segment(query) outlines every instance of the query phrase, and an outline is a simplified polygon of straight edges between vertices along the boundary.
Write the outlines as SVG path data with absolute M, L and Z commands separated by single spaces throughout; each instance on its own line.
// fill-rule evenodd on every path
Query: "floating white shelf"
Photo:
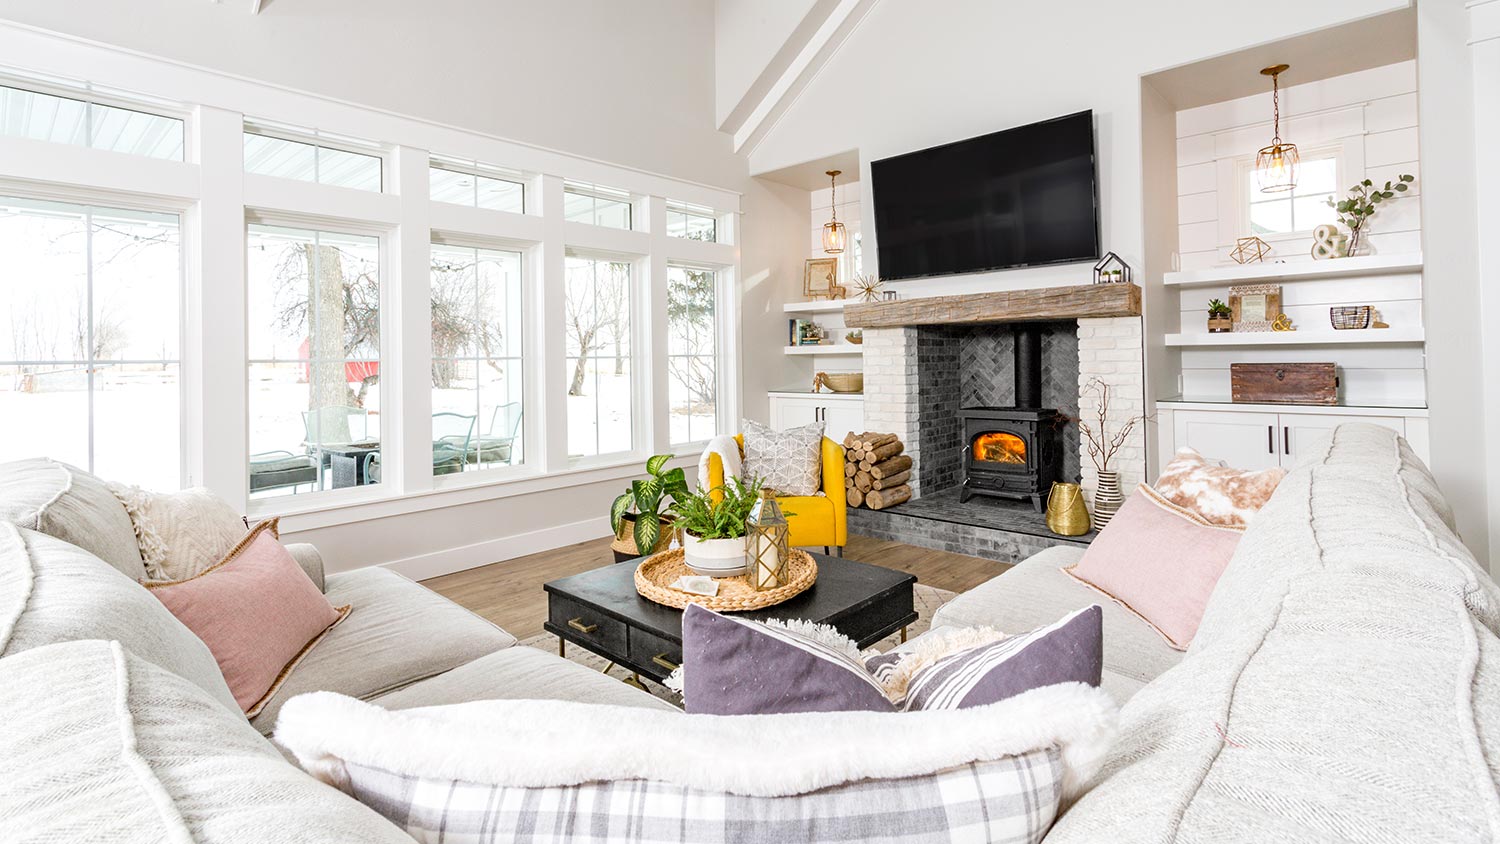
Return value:
M 1348 258 L 1278 264 L 1264 263 L 1165 273 L 1162 282 L 1169 286 L 1211 286 L 1244 282 L 1309 280 L 1422 271 L 1423 261 L 1421 252 L 1400 254 L 1361 256 Z
M 850 300 L 842 299 L 840 300 L 819 300 L 803 302 L 786 303 L 783 307 L 785 313 L 813 313 L 842 312 L 846 304 Z
M 826 355 L 862 355 L 862 346 L 854 344 L 835 344 L 833 345 L 801 346 L 789 346 L 783 348 L 786 355 L 793 355 L 821 356 Z
M 1391 329 L 1331 330 L 1318 331 L 1306 330 L 1282 332 L 1175 333 L 1165 335 L 1164 344 L 1169 347 L 1260 346 L 1358 344 L 1414 344 L 1424 342 L 1425 337 L 1423 329 Z

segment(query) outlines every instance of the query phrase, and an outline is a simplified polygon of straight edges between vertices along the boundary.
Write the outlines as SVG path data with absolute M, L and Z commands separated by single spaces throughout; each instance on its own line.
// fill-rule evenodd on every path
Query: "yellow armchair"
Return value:
M 827 553 L 840 557 L 847 538 L 847 501 L 845 495 L 844 448 L 834 441 L 825 437 L 822 441 L 822 495 L 777 497 L 777 501 L 787 514 L 789 529 L 789 543 L 794 546 L 824 546 Z M 716 490 L 724 485 L 725 477 L 722 459 L 716 454 L 711 454 L 708 467 L 710 489 Z M 743 456 L 743 435 L 736 435 L 735 439 Z M 715 492 L 716 500 L 722 493 Z

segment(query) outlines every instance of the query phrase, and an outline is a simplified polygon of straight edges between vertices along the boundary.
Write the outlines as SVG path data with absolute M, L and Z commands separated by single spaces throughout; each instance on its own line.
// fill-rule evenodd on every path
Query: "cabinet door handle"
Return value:
M 598 624 L 583 624 L 581 617 L 567 620 L 567 625 L 571 628 L 586 635 L 594 633 L 598 628 Z
M 1274 426 L 1268 426 L 1267 430 L 1268 434 L 1268 453 L 1275 455 L 1274 432 Z
M 1290 456 L 1289 433 L 1289 426 L 1283 426 L 1283 454 Z
M 653 656 L 651 661 L 658 666 L 670 671 L 675 671 L 680 665 L 669 660 L 666 653 L 662 653 Z

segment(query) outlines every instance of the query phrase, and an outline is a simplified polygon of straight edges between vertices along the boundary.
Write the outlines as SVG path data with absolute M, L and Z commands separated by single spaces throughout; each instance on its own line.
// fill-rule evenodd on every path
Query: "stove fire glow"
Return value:
M 1026 443 L 1019 437 L 1005 432 L 990 432 L 979 435 L 974 441 L 972 451 L 975 459 L 980 461 L 1024 465 L 1026 461 Z

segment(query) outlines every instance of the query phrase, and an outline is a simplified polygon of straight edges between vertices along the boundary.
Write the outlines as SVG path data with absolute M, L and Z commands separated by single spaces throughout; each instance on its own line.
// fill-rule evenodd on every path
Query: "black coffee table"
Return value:
M 560 654 L 569 641 L 629 670 L 659 682 L 680 664 L 682 611 L 651 602 L 638 594 L 633 581 L 639 558 L 546 583 L 549 608 L 545 629 L 559 637 Z M 915 575 L 839 558 L 812 553 L 818 564 L 818 579 L 811 589 L 775 607 L 733 615 L 753 619 L 800 619 L 831 625 L 865 648 L 901 630 L 916 620 L 913 590 Z

